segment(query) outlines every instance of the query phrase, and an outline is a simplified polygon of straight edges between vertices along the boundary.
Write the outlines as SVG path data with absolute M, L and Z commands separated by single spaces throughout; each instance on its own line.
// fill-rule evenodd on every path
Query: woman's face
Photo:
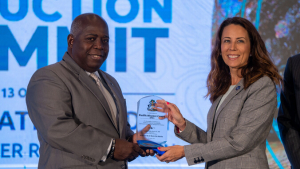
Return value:
M 221 54 L 224 61 L 229 67 L 231 71 L 239 68 L 242 66 L 247 65 L 248 60 L 250 53 L 250 41 L 247 30 L 240 25 L 236 25 L 232 24 L 227 26 L 226 26 L 223 31 L 221 39 Z

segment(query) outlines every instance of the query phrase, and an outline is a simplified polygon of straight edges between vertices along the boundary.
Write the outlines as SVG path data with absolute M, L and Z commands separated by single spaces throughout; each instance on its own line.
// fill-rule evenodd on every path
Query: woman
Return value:
M 277 101 L 275 84 L 280 85 L 282 79 L 277 69 L 270 59 L 264 43 L 259 34 L 251 22 L 245 19 L 238 17 L 233 17 L 225 20 L 220 26 L 211 56 L 211 70 L 208 76 L 207 83 L 208 91 L 207 95 L 212 103 L 212 105 L 207 116 L 207 133 L 183 117 L 176 105 L 162 100 L 157 101 L 156 108 L 162 112 L 169 112 L 166 116 L 175 126 L 175 134 L 180 138 L 192 144 L 184 146 L 160 147 L 160 151 L 166 151 L 164 155 L 156 157 L 161 161 L 167 162 L 173 162 L 185 156 L 189 165 L 199 164 L 205 161 L 208 169 L 231 168 L 268 168 L 266 153 L 266 140 L 272 125 L 272 120 L 276 111 Z

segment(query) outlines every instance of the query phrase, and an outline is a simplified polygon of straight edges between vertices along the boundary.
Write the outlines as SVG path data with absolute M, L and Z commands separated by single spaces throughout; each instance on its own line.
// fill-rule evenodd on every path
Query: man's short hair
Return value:
M 71 25 L 70 35 L 71 33 L 75 38 L 79 32 L 82 28 L 81 29 L 82 24 L 82 20 L 81 19 L 77 19 L 75 18 Z

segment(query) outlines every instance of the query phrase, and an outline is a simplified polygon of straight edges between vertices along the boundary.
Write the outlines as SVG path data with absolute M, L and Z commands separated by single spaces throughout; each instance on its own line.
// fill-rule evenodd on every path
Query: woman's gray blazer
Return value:
M 273 81 L 268 77 L 264 76 L 251 85 L 245 90 L 243 84 L 243 78 L 229 94 L 220 106 L 217 112 L 216 111 L 217 106 L 221 98 L 221 96 L 214 101 L 207 115 L 207 133 L 186 119 L 186 127 L 183 132 L 178 133 L 174 130 L 178 137 L 192 144 L 184 146 L 185 155 L 189 166 L 190 165 L 198 164 L 206 161 L 206 168 L 213 169 L 229 169 L 254 168 L 265 169 L 269 168 L 266 155 L 266 139 L 271 128 L 274 115 L 276 111 L 277 101 L 275 85 Z M 212 123 L 216 117 L 215 124 Z

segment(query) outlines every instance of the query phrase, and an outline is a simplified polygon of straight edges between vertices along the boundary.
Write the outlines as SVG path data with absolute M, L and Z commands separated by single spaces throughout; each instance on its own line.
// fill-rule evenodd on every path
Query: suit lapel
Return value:
M 81 71 L 81 73 L 79 75 L 79 80 L 87 87 L 90 92 L 94 94 L 94 95 L 104 108 L 107 114 L 114 125 L 116 129 L 118 129 L 117 128 L 114 122 L 111 111 L 110 110 L 108 103 L 107 103 L 106 99 L 103 94 L 100 90 L 96 83 L 89 77 L 85 71 Z
M 116 93 L 117 89 L 115 85 L 109 80 L 105 74 L 100 71 L 99 70 L 99 74 L 101 74 L 101 75 L 107 84 L 107 85 L 110 89 L 113 94 L 112 98 L 113 97 L 114 97 L 116 101 L 115 103 L 117 107 L 118 119 L 117 124 L 118 122 L 119 128 L 119 133 L 121 134 L 123 130 L 124 122 L 125 116 L 124 118 L 124 113 L 122 113 L 122 105 L 119 98 L 123 98 L 123 96 L 121 97 Z M 122 139 L 122 136 L 121 137 Z
M 212 132 L 212 127 L 215 114 L 216 110 L 216 109 L 221 99 L 221 96 L 219 96 L 213 103 L 208 113 L 207 124 L 207 130 L 208 138 L 209 142 L 211 140 Z
M 110 110 L 109 106 L 104 96 L 97 85 L 87 74 L 84 70 L 77 65 L 77 64 L 66 52 L 64 56 L 63 57 L 63 61 L 61 61 L 61 64 L 68 68 L 75 73 L 78 77 L 79 81 L 81 81 L 84 86 L 94 95 L 103 107 L 106 113 L 109 117 L 111 121 L 116 129 L 118 131 L 113 119 L 112 114 Z
M 218 117 L 221 112 L 232 99 L 235 96 L 241 91 L 242 91 L 244 87 L 243 85 L 244 81 L 242 78 L 240 81 L 232 90 L 227 96 L 220 106 L 219 107 L 216 113 L 215 118 L 216 119 L 214 124 L 213 125 L 213 131 L 211 132 L 214 132 L 217 122 Z

